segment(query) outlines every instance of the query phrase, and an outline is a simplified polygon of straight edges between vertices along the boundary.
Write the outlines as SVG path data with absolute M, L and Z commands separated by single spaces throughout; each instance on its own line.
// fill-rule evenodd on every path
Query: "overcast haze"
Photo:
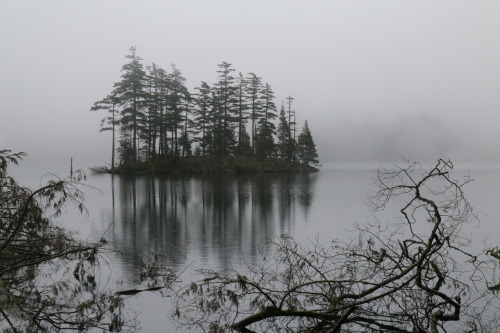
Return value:
M 254 72 L 274 88 L 278 108 L 286 96 L 292 95 L 299 125 L 308 119 L 322 162 L 376 162 L 395 161 L 405 157 L 423 162 L 442 157 L 458 161 L 500 161 L 498 124 L 500 119 L 500 1 L 403 1 L 399 0 L 335 1 L 272 0 L 262 1 L 124 1 L 39 1 L 1 0 L 0 5 L 0 99 L 1 103 L 0 148 L 29 152 L 31 160 L 66 160 L 70 157 L 91 163 L 110 163 L 110 134 L 98 132 L 100 120 L 104 115 L 88 111 L 94 102 L 106 96 L 120 78 L 120 71 L 131 46 L 137 46 L 137 53 L 146 65 L 153 62 L 168 70 L 173 62 L 181 70 L 191 91 L 203 80 L 211 84 L 216 80 L 217 63 L 230 62 L 238 73 Z

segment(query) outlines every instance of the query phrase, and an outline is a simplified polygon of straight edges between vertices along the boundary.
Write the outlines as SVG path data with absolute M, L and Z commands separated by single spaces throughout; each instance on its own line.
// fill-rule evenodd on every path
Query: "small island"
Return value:
M 193 174 L 233 174 L 266 173 L 297 172 L 299 173 L 320 171 L 316 166 L 284 161 L 276 158 L 258 159 L 254 157 L 242 156 L 212 157 L 207 156 L 203 157 L 195 156 L 188 156 L 175 159 L 165 159 L 148 162 L 139 162 L 135 164 L 124 164 L 116 166 L 113 168 L 101 167 L 91 168 L 92 172 L 99 173 L 128 174 L 166 174 L 170 175 Z
M 154 63 L 145 67 L 133 46 L 126 57 L 129 61 L 122 66 L 121 81 L 114 83 L 112 92 L 92 106 L 91 111 L 105 111 L 106 115 L 101 122 L 101 131 L 112 131 L 111 168 L 95 168 L 96 171 L 113 173 L 192 174 L 284 172 L 311 172 L 318 171 L 319 162 L 316 146 L 306 119 L 300 131 L 297 127 L 296 112 L 292 107 L 293 98 L 288 96 L 278 112 L 274 101 L 275 95 L 269 83 L 262 83 L 262 79 L 253 73 L 233 75 L 234 70 L 231 64 L 224 62 L 218 65 L 216 82 L 210 85 L 203 81 L 190 93 L 181 72 L 174 64 L 169 73 Z M 115 152 L 119 158 L 116 164 Z

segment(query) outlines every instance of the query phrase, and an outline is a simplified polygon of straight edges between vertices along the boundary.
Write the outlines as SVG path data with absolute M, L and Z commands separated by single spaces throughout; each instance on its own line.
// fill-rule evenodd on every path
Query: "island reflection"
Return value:
M 111 176 L 111 185 L 112 207 L 103 212 L 105 220 L 111 222 L 111 226 L 106 235 L 107 239 L 121 254 L 122 267 L 127 275 L 135 276 L 140 258 L 151 252 L 163 254 L 171 258 L 173 266 L 180 269 L 190 262 L 195 262 L 206 268 L 217 268 L 255 263 L 260 257 L 261 244 L 277 239 L 276 235 L 293 233 L 296 214 L 307 215 L 314 199 L 314 190 L 318 174 L 300 174 L 288 173 L 279 174 L 224 175 L 172 177 L 158 176 Z

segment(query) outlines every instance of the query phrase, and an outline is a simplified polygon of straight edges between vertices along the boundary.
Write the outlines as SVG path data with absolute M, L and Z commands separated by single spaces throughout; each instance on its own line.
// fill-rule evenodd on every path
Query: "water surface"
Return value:
M 105 237 L 112 248 L 122 253 L 113 258 L 112 282 L 119 289 L 134 286 L 137 279 L 139 259 L 151 252 L 164 254 L 170 258 L 170 263 L 178 273 L 185 270 L 184 276 L 196 268 L 218 268 L 258 263 L 266 253 L 261 251 L 262 245 L 282 234 L 289 234 L 304 243 L 316 238 L 325 242 L 335 238 L 346 239 L 355 237 L 354 224 L 375 218 L 366 203 L 376 165 L 352 164 L 332 164 L 313 174 L 270 174 L 195 176 L 176 177 L 89 175 L 87 184 L 99 190 L 87 189 L 88 220 L 83 219 L 70 208 L 61 221 L 69 228 L 80 231 L 83 237 Z M 465 194 L 475 208 L 481 222 L 481 227 L 471 229 L 470 234 L 477 245 L 486 239 L 492 244 L 500 237 L 500 230 L 497 218 L 500 214 L 500 166 L 488 164 L 459 165 L 454 172 L 458 176 L 470 174 L 475 180 L 465 187 Z M 145 293 L 130 299 L 130 305 L 138 310 L 143 332 L 174 330 L 168 318 L 171 300 L 162 298 L 157 294 Z M 34 186 L 41 181 L 35 174 L 44 168 L 27 166 L 13 171 L 24 181 Z M 389 221 L 400 216 L 396 206 L 375 217 Z M 62 175 L 68 173 L 61 166 Z

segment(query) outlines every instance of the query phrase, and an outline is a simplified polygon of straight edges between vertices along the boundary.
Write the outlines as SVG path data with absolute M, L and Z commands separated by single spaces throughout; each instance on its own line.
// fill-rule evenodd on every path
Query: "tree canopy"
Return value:
M 299 162 L 306 165 L 313 164 L 317 165 L 319 163 L 318 158 L 318 154 L 316 149 L 316 145 L 310 131 L 308 124 L 306 119 L 302 131 L 299 135 L 297 142 L 297 154 Z
M 169 73 L 154 63 L 148 66 L 143 65 L 134 46 L 125 58 L 129 61 L 122 66 L 121 80 L 115 83 L 112 92 L 104 99 L 95 103 L 91 110 L 103 110 L 109 113 L 102 121 L 102 130 L 111 130 L 113 134 L 112 157 L 112 167 L 114 167 L 114 137 L 116 131 L 118 138 L 117 149 L 121 165 L 131 165 L 163 159 L 174 160 L 192 155 L 225 157 L 230 156 L 253 156 L 259 158 L 274 158 L 296 163 L 297 152 L 295 117 L 295 111 L 291 107 L 292 97 L 288 97 L 288 109 L 286 117 L 280 117 L 278 131 L 274 122 L 278 117 L 274 92 L 270 84 L 263 84 L 262 78 L 253 73 L 235 75 L 233 65 L 225 61 L 218 65 L 216 81 L 211 85 L 204 81 L 190 93 L 181 71 L 173 64 Z M 317 159 L 303 160 L 302 164 L 316 163 Z M 284 144 L 287 152 L 283 154 Z M 312 137 L 308 128 L 308 135 Z M 286 137 L 286 144 L 282 143 Z

